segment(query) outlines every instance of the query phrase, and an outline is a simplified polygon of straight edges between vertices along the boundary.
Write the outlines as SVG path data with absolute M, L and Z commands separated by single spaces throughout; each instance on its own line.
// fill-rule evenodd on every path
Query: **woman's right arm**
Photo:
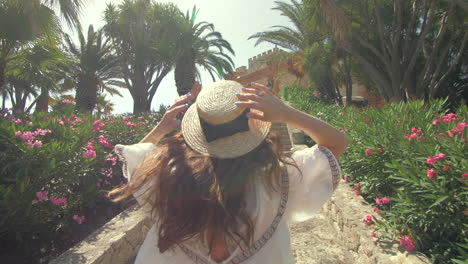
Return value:
M 277 97 L 270 92 L 266 87 L 260 84 L 252 83 L 243 89 L 243 93 L 237 96 L 242 101 L 235 103 L 240 107 L 246 107 L 259 110 L 263 113 L 255 113 L 251 112 L 248 114 L 249 118 L 259 119 L 260 120 L 279 123 L 286 123 L 296 127 L 302 130 L 318 144 L 327 147 L 334 154 L 337 159 L 344 153 L 348 143 L 346 136 L 337 129 L 325 122 L 308 114 L 295 109 L 287 105 Z
M 345 151 L 348 145 L 348 140 L 347 142 L 346 136 L 337 129 L 325 122 L 321 120 L 310 115 L 290 107 L 285 113 L 287 123 L 302 130 L 309 136 L 319 145 L 327 147 L 334 155 L 338 159 Z

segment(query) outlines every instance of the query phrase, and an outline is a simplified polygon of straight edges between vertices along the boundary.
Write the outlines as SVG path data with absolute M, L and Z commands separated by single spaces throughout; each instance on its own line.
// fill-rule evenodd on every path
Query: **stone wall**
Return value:
M 49 264 L 121 264 L 130 263 L 136 255 L 140 246 L 143 242 L 145 237 L 151 226 L 151 222 L 142 209 L 130 208 L 115 217 L 84 240 L 55 259 Z

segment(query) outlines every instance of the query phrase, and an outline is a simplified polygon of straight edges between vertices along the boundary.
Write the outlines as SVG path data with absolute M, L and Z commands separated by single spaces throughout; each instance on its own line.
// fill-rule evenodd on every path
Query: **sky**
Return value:
M 236 55 L 233 59 L 235 63 L 235 67 L 247 66 L 248 59 L 274 47 L 273 45 L 265 43 L 255 47 L 255 40 L 247 40 L 248 37 L 258 32 L 267 30 L 274 25 L 283 25 L 288 26 L 292 24 L 276 10 L 270 10 L 275 6 L 274 1 L 266 0 L 187 0 L 164 1 L 160 0 L 157 2 L 174 2 L 185 13 L 188 9 L 190 12 L 195 4 L 199 11 L 196 21 L 200 22 L 204 21 L 214 24 L 216 31 L 220 32 L 223 36 L 231 45 L 236 53 Z M 93 24 L 95 28 L 102 27 L 104 23 L 102 16 L 107 3 L 119 4 L 123 0 L 89 0 L 82 12 L 81 19 L 81 23 L 86 32 L 89 24 Z M 159 109 L 159 105 L 162 103 L 166 105 L 172 104 L 174 100 L 178 97 L 175 85 L 173 72 L 170 72 L 165 78 L 160 85 L 152 102 L 152 108 Z M 123 97 L 107 96 L 114 104 L 114 114 L 124 113 L 133 111 L 133 101 L 127 89 L 119 89 Z M 202 84 L 206 85 L 212 82 L 212 80 L 208 73 L 202 71 Z M 74 39 L 76 39 L 76 33 L 70 32 Z

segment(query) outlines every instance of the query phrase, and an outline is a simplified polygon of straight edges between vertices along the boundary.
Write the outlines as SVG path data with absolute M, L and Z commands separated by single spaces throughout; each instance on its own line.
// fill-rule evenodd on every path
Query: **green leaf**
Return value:
M 439 204 L 449 198 L 449 196 L 444 196 L 439 198 L 428 208 L 431 208 Z

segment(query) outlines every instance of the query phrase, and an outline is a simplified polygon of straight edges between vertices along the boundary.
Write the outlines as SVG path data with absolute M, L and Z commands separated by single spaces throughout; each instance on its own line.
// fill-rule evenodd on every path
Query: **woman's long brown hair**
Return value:
M 238 244 L 242 242 L 249 246 L 253 241 L 254 225 L 246 211 L 245 197 L 248 189 L 252 188 L 257 179 L 266 186 L 270 194 L 279 191 L 280 173 L 281 173 L 280 162 L 296 166 L 285 160 L 283 148 L 278 135 L 271 133 L 257 148 L 243 156 L 230 159 L 220 159 L 197 153 L 187 145 L 181 133 L 174 136 L 166 138 L 159 144 L 154 153 L 147 158 L 136 170 L 135 174 L 141 174 L 133 181 L 124 187 L 115 189 L 108 194 L 113 195 L 119 195 L 111 201 L 117 202 L 126 199 L 142 187 L 148 184 L 153 184 L 148 190 L 144 205 L 149 204 L 151 208 L 151 214 L 159 224 L 158 245 L 161 253 L 189 239 L 197 237 L 211 249 L 215 238 L 213 234 L 217 234 Z

